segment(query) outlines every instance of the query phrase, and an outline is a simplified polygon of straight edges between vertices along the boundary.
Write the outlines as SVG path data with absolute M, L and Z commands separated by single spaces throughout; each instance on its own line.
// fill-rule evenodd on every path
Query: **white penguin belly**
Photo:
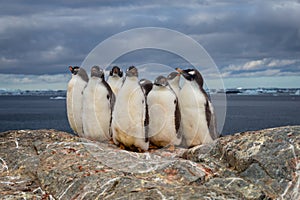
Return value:
M 147 99 L 149 114 L 149 130 L 148 134 L 150 141 L 155 145 L 160 146 L 175 145 L 179 145 L 181 141 L 181 138 L 177 138 L 177 134 L 175 126 L 175 114 L 176 104 L 173 102 L 176 101 L 176 96 L 172 91 L 167 89 L 163 89 L 159 90 L 156 89 L 149 92 Z
M 119 92 L 117 97 L 113 114 L 112 126 L 113 138 L 115 143 L 118 144 L 119 142 L 129 147 L 134 146 L 138 147 L 144 150 L 148 150 L 148 143 L 145 142 L 145 132 L 144 128 L 145 112 L 145 100 L 144 95 L 139 84 L 135 82 L 131 81 L 126 81 L 123 86 Z
M 187 146 L 193 146 L 205 143 L 210 143 L 213 141 L 209 133 L 209 130 L 207 124 L 206 115 L 206 111 L 205 107 L 206 101 L 205 95 L 201 93 L 197 85 L 194 85 L 190 82 L 186 82 L 183 87 L 180 91 L 179 96 L 180 107 L 181 113 L 181 125 L 185 140 Z
M 180 89 L 178 85 L 174 84 L 170 84 L 171 87 L 175 93 L 178 98 L 179 96 Z
M 83 97 L 82 93 L 87 83 L 80 78 L 81 77 L 73 76 L 71 80 L 70 80 L 68 84 L 67 95 L 67 114 L 69 123 L 74 132 L 76 132 L 79 136 L 83 136 L 82 117 L 82 105 Z
M 122 85 L 122 78 L 116 77 L 109 77 L 108 81 L 107 82 L 110 86 L 115 95 L 117 95 Z
M 88 85 L 84 91 L 83 98 L 83 125 L 84 133 L 85 137 L 94 140 L 101 141 L 110 140 L 109 130 L 111 114 L 110 103 L 107 97 L 108 93 L 107 89 L 102 84 L 98 82 L 99 80 L 91 78 Z

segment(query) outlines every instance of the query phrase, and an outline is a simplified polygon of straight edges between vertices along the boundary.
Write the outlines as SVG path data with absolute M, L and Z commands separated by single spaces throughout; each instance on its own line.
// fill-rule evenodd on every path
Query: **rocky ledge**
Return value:
M 240 133 L 220 138 L 211 146 L 198 146 L 188 150 L 179 148 L 173 149 L 158 149 L 143 153 L 138 153 L 121 150 L 111 144 L 93 142 L 67 133 L 54 130 L 23 130 L 0 133 L 0 199 L 300 199 L 299 189 L 300 185 L 300 126 L 288 126 L 257 131 Z

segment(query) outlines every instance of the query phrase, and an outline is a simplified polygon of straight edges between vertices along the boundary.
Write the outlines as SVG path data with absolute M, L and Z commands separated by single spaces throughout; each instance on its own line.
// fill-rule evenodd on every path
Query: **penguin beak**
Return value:
M 182 71 L 184 71 L 179 68 L 175 68 L 175 70 L 180 74 L 178 75 L 182 74 Z
M 179 68 L 176 68 L 176 71 L 186 79 L 190 79 L 190 74 L 187 73 L 186 70 L 183 70 Z
M 72 74 L 73 68 L 72 66 L 71 66 L 69 66 L 69 69 Z
M 118 72 L 119 73 L 117 68 L 114 68 L 113 72 L 113 76 L 118 76 Z

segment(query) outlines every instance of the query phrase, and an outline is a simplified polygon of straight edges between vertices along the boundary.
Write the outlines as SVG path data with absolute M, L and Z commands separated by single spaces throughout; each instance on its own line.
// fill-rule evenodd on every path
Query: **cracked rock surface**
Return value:
M 145 153 L 139 153 L 122 150 L 112 144 L 95 142 L 74 136 L 68 133 L 52 130 L 23 130 L 0 133 L 0 199 L 300 199 L 300 126 L 288 126 L 256 131 L 240 133 L 220 138 L 212 145 L 205 145 L 197 146 L 191 149 L 176 148 L 175 150 L 167 149 L 153 149 Z

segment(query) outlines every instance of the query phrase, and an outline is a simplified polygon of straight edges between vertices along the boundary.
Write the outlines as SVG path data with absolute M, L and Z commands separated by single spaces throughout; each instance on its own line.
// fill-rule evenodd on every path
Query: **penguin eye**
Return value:
M 109 95 L 107 93 L 107 98 L 109 101 Z
M 145 80 L 143 80 L 139 82 L 141 83 L 139 84 L 144 84 L 145 82 Z
M 176 102 L 178 101 L 174 100 L 174 104 L 178 103 Z
M 192 75 L 196 74 L 195 73 L 194 69 L 193 71 L 189 71 L 188 74 Z

